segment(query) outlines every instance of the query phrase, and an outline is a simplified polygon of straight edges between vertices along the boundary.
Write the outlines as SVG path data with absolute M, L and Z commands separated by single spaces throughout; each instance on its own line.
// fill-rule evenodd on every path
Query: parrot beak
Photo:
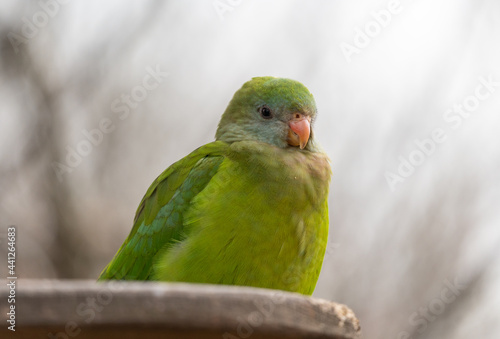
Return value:
M 294 146 L 299 146 L 302 150 L 306 146 L 310 136 L 310 122 L 311 118 L 303 115 L 299 113 L 295 113 L 288 123 L 289 127 L 288 136 L 287 141 L 289 145 Z

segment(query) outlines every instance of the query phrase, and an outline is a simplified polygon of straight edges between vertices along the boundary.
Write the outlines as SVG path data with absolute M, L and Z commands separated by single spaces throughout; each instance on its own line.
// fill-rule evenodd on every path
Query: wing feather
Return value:
M 134 221 L 134 225 L 129 235 L 113 259 L 101 273 L 99 280 L 115 279 L 134 280 L 150 279 L 152 275 L 152 266 L 153 258 L 159 250 L 169 244 L 180 240 L 183 236 L 183 213 L 194 197 L 202 191 L 217 171 L 224 158 L 228 146 L 225 142 L 216 141 L 203 146 L 194 151 L 168 168 L 152 183 L 138 207 Z

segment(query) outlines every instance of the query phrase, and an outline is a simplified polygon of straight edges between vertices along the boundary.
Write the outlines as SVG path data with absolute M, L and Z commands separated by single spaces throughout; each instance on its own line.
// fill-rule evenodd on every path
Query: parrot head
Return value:
M 282 148 L 294 147 L 298 149 L 314 150 L 314 144 L 312 128 L 317 112 L 314 98 L 307 88 L 299 82 L 289 79 L 270 77 L 255 77 L 243 85 L 234 95 L 220 121 L 216 134 L 216 139 L 230 143 L 238 141 L 261 141 Z

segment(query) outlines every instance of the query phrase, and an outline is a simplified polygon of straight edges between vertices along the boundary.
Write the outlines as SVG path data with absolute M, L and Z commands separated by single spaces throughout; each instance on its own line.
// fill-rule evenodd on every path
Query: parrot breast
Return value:
M 309 294 L 313 292 L 320 272 L 328 236 L 328 211 L 327 200 L 331 171 L 328 158 L 325 154 L 291 148 L 283 149 L 264 143 L 252 141 L 244 141 L 231 144 L 223 162 L 204 190 L 193 199 L 184 219 L 185 238 L 157 255 L 156 276 L 159 280 L 241 285 L 278 289 Z

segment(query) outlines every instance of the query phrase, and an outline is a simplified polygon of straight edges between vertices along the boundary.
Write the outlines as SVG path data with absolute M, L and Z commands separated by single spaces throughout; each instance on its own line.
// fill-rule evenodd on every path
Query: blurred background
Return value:
M 314 296 L 348 304 L 360 319 L 365 338 L 498 338 L 500 334 L 500 42 L 500 2 L 496 0 L 283 1 L 245 0 L 187 1 L 70 1 L 66 0 L 8 1 L 0 3 L 0 242 L 5 242 L 7 226 L 17 225 L 17 271 L 20 278 L 96 279 L 129 233 L 137 206 L 150 184 L 164 169 L 199 146 L 213 140 L 218 120 L 235 91 L 251 77 L 269 75 L 300 80 L 315 96 L 319 112 L 315 134 L 332 160 L 333 174 L 330 198 L 330 236 L 325 262 Z M 2 244 L 0 254 L 6 259 L 6 244 Z M 0 265 L 0 274 L 5 277 L 7 265 Z

